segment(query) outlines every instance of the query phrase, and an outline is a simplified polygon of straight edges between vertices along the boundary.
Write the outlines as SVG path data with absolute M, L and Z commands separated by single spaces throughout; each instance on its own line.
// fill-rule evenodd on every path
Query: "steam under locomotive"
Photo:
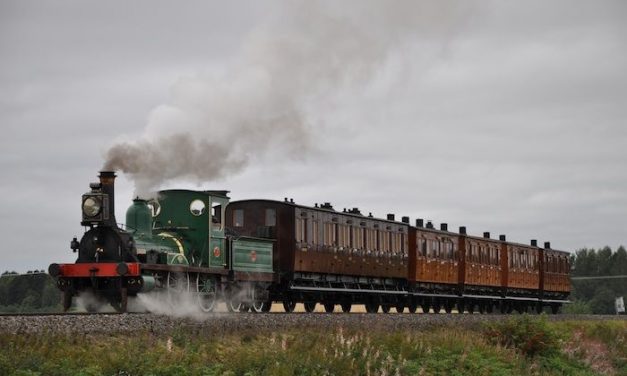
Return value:
M 70 248 L 79 255 L 74 264 L 51 264 L 49 270 L 63 293 L 64 310 L 70 309 L 74 297 L 90 292 L 123 313 L 127 310 L 128 297 L 156 290 L 172 295 L 190 294 L 205 313 L 212 311 L 218 301 L 224 301 L 231 312 L 266 312 L 273 302 L 281 302 L 286 312 L 291 312 L 300 301 L 309 313 L 320 303 L 331 313 L 338 304 L 345 313 L 355 304 L 364 304 L 367 312 L 416 311 L 419 306 L 426 312 L 492 312 L 496 309 L 503 313 L 550 310 L 555 314 L 566 301 L 570 291 L 568 253 L 551 249 L 549 242 L 539 248 L 535 239 L 528 245 L 507 242 L 504 234 L 493 240 L 487 232 L 481 238 L 468 235 L 464 226 L 452 233 L 444 223 L 438 229 L 418 218 L 412 227 L 407 216 L 399 221 L 390 213 L 385 220 L 362 214 L 357 208 L 337 212 L 329 203 L 310 207 L 296 204 L 292 201 L 246 200 L 229 203 L 228 191 L 163 190 L 158 193 L 158 198 L 148 201 L 136 198 L 127 210 L 125 228 L 118 227 L 114 213 L 114 171 L 101 171 L 99 182 L 90 184 L 90 191 L 82 196 L 82 224 L 87 229 L 80 241 L 74 237 Z

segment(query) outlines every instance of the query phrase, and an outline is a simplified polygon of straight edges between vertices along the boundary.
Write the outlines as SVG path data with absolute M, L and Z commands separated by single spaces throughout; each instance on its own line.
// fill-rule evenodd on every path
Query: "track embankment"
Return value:
M 54 333 L 81 334 L 148 332 L 162 333 L 183 328 L 195 330 L 204 334 L 226 334 L 241 331 L 265 331 L 314 328 L 320 330 L 334 330 L 340 327 L 347 329 L 376 330 L 388 331 L 426 329 L 437 327 L 454 327 L 473 328 L 485 322 L 507 320 L 511 315 L 451 314 L 371 314 L 353 313 L 349 314 L 335 313 L 331 314 L 319 313 L 268 313 L 264 314 L 250 313 L 214 313 L 201 316 L 176 317 L 152 314 L 119 314 L 23 315 L 0 316 L 0 333 Z M 549 321 L 574 321 L 627 320 L 627 316 L 571 315 L 547 315 Z

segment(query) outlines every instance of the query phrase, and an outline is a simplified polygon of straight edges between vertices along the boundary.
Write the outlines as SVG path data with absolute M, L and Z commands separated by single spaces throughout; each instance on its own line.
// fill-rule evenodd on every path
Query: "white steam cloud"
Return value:
M 435 35 L 447 34 L 464 13 L 462 6 L 450 3 L 406 1 L 384 2 L 380 1 L 336 2 L 316 2 L 298 1 L 285 3 L 273 17 L 255 28 L 243 45 L 238 57 L 227 70 L 219 73 L 205 73 L 181 79 L 173 86 L 171 102 L 154 109 L 140 140 L 119 143 L 111 147 L 106 154 L 105 169 L 121 170 L 134 180 L 138 194 L 148 193 L 167 181 L 179 178 L 188 179 L 199 183 L 214 180 L 242 170 L 250 161 L 261 157 L 269 148 L 277 149 L 287 157 L 303 154 L 311 149 L 313 129 L 319 130 L 324 118 L 325 107 L 337 91 L 348 91 L 357 96 L 361 87 L 366 86 L 392 53 L 401 56 L 405 45 L 418 43 Z

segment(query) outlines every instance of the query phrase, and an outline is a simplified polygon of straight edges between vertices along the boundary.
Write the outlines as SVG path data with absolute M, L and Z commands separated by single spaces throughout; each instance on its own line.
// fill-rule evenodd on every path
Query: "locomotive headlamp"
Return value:
M 101 210 L 102 205 L 100 199 L 99 199 L 95 197 L 87 197 L 83 202 L 82 210 L 86 217 L 93 217 L 99 214 Z

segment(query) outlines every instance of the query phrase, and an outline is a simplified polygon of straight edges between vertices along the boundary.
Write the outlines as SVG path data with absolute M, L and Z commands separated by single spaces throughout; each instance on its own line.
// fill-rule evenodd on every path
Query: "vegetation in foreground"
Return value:
M 302 332 L 291 330 L 279 333 L 265 332 L 243 332 L 215 337 L 196 328 L 180 328 L 169 333 L 149 333 L 70 336 L 62 334 L 26 335 L 0 335 L 0 374 L 7 375 L 499 375 L 565 375 L 627 374 L 627 322 L 623 320 L 591 322 L 575 321 L 554 323 L 525 315 L 471 329 L 458 327 L 436 328 L 426 331 L 406 331 L 386 332 L 372 329 L 356 331 L 338 328 L 333 332 L 313 331 Z

